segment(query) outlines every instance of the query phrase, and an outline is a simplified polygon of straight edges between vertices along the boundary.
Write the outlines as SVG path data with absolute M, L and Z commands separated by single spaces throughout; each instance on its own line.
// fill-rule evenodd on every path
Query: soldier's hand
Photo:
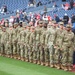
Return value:
M 56 49 L 57 47 L 55 44 L 54 48 Z

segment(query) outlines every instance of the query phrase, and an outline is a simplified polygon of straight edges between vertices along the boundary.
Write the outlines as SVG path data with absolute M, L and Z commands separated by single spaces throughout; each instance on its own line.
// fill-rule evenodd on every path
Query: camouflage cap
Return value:
M 68 25 L 67 23 L 66 28 L 72 28 L 72 27 L 69 23 Z
M 52 23 L 56 24 L 56 21 L 54 20 L 53 19 Z
M 18 26 L 18 23 L 14 23 L 14 26 Z
M 26 27 L 27 26 L 26 22 L 22 22 L 23 27 Z
M 44 24 L 48 24 L 48 21 L 44 21 Z
M 39 21 L 39 24 L 43 23 L 43 21 Z
M 63 22 L 59 22 L 59 25 L 64 25 L 64 23 Z

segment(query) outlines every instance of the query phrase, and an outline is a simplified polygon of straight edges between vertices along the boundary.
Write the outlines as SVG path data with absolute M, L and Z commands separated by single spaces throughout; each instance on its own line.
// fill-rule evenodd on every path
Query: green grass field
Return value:
M 4 57 L 0 57 L 0 75 L 75 75 L 75 73 L 67 72 L 66 72 L 62 70 L 58 70 L 54 68 L 47 67 L 35 64 L 31 63 L 25 62 L 18 60 L 13 59 Z

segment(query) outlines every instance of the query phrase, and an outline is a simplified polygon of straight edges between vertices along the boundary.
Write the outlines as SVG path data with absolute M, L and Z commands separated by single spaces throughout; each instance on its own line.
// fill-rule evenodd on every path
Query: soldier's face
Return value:
M 66 30 L 69 31 L 72 29 L 67 27 Z
M 39 26 L 42 27 L 43 25 L 43 23 L 39 23 Z
M 58 26 L 62 29 L 63 29 L 63 26 L 62 25 Z

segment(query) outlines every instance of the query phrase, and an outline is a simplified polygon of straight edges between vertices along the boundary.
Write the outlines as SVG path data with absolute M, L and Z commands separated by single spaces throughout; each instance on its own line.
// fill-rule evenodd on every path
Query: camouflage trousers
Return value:
M 5 50 L 7 55 L 13 55 L 13 44 L 8 42 L 7 43 L 5 47 Z
M 20 57 L 24 57 L 25 53 L 25 47 L 22 43 L 20 46 Z
M 44 60 L 44 48 L 41 44 L 39 47 L 40 55 L 40 61 L 43 62 Z
M 54 56 L 55 50 L 53 45 L 50 45 L 49 48 L 49 58 L 50 64 L 54 64 Z
M 56 64 L 60 64 L 61 62 L 62 54 L 62 50 L 61 52 L 60 48 L 56 48 L 55 50 L 54 59 L 54 63 Z
M 44 48 L 44 52 L 45 56 L 44 54 L 45 60 L 45 62 L 49 62 L 49 50 L 47 46 L 45 46 Z
M 62 48 L 63 48 L 62 53 L 62 65 L 66 66 L 70 65 L 71 66 L 73 62 L 73 47 L 72 46 L 68 47 L 64 45 Z
M 25 46 L 25 55 L 24 55 L 26 60 L 27 58 L 28 60 L 29 54 L 28 56 L 29 49 L 29 45 L 27 43 Z

